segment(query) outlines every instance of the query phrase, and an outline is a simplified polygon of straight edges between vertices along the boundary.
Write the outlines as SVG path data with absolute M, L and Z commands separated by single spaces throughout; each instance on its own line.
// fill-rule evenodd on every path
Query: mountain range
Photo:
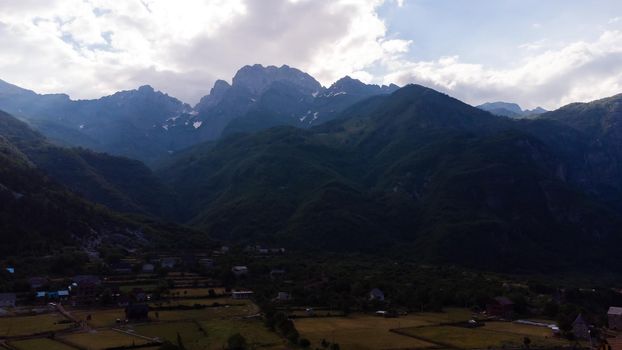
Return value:
M 537 107 L 532 110 L 523 110 L 519 105 L 515 103 L 501 102 L 488 102 L 476 107 L 486 111 L 499 116 L 503 116 L 513 118 L 520 118 L 531 117 L 539 115 L 548 112 L 541 107 Z
M 222 80 L 217 80 L 209 94 L 193 107 L 148 86 L 143 86 L 135 90 L 123 91 L 95 100 L 72 100 L 65 94 L 38 94 L 0 80 L 0 109 L 26 121 L 53 142 L 67 146 L 79 146 L 106 153 L 134 158 L 150 164 L 164 156 L 201 142 L 218 139 L 224 134 L 260 130 L 279 125 L 292 125 L 302 127 L 309 127 L 333 118 L 346 107 L 369 96 L 395 91 L 399 87 L 368 85 L 348 77 L 341 79 L 328 88 L 324 87 L 311 76 L 295 68 L 254 65 L 241 68 L 233 77 L 231 85 Z
M 9 106 L 28 124 L 6 114 L 0 115 L 3 155 L 9 163 L 0 182 L 5 197 L 26 192 L 16 180 L 27 172 L 42 193 L 62 191 L 64 199 L 81 207 L 107 211 L 113 227 L 122 219 L 142 223 L 147 227 L 169 228 L 155 237 L 171 236 L 190 227 L 204 237 L 242 244 L 276 244 L 296 250 L 349 252 L 360 251 L 406 258 L 423 263 L 455 264 L 476 268 L 506 271 L 620 271 L 622 259 L 617 252 L 622 240 L 622 127 L 622 95 L 588 103 L 573 104 L 528 118 L 504 118 L 423 86 L 373 86 L 345 77 L 326 89 L 309 75 L 290 67 L 264 67 L 258 65 L 242 67 L 230 84 L 218 80 L 211 92 L 193 108 L 147 87 L 92 101 L 73 101 L 58 95 L 38 95 L 9 85 L 0 91 L 43 101 L 59 99 L 73 108 L 66 111 L 102 110 L 93 114 L 68 113 L 61 118 L 43 103 L 18 106 L 18 98 L 2 97 L 0 109 Z M 123 154 L 103 148 L 113 145 L 100 136 L 131 124 L 128 134 L 116 130 L 118 144 L 135 130 L 156 129 L 171 142 L 178 136 L 173 153 L 171 143 L 162 146 L 156 133 L 148 133 L 131 153 L 142 153 L 154 171 L 137 160 L 102 153 Z M 68 120 L 86 125 L 72 129 L 76 137 L 55 138 L 65 129 L 58 124 Z M 7 206 L 0 214 L 13 219 L 18 228 L 22 218 Z M 86 118 L 91 118 L 102 129 L 87 135 Z M 70 216 L 90 223 L 91 217 L 70 211 Z M 86 139 L 94 141 L 93 151 L 82 148 Z M 152 143 L 160 148 L 143 148 Z M 58 231 L 69 232 L 64 225 Z

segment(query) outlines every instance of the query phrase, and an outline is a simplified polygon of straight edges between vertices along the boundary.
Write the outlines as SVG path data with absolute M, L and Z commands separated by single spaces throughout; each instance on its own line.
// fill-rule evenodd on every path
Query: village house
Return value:
M 142 271 L 146 273 L 153 273 L 155 269 L 155 266 L 153 264 L 149 263 L 146 263 L 142 265 Z
M 486 311 L 489 316 L 501 317 L 507 319 L 512 318 L 514 311 L 514 304 L 509 298 L 505 297 L 496 297 L 486 304 Z
M 130 300 L 129 296 L 125 295 L 120 295 L 116 298 L 116 302 L 119 307 L 126 307 L 130 304 Z
M 14 307 L 16 303 L 16 294 L 14 293 L 0 293 L 0 307 Z
M 199 260 L 199 265 L 206 269 L 210 269 L 214 267 L 215 266 L 214 261 L 215 260 L 207 258 L 203 258 Z
M 250 291 L 232 291 L 232 295 L 231 293 L 233 299 L 249 299 L 253 296 L 254 292 Z
M 291 299 L 291 294 L 287 292 L 278 292 L 276 299 L 278 301 L 282 301 L 282 302 L 286 301 L 290 301 Z
M 589 325 L 580 313 L 572 324 L 572 332 L 577 339 L 581 339 L 585 340 L 590 339 L 590 334 Z
M 73 282 L 78 285 L 81 283 L 86 283 L 93 284 L 98 286 L 101 285 L 101 280 L 98 276 L 92 275 L 77 275 L 72 278 L 72 282 Z
M 67 300 L 69 297 L 69 291 L 67 290 L 59 290 L 57 291 L 43 291 L 37 292 L 35 296 L 36 296 L 37 299 L 56 300 Z
M 48 279 L 44 277 L 32 277 L 27 280 L 32 290 L 37 290 L 42 288 L 48 284 Z
M 248 267 L 244 266 L 234 266 L 231 270 L 236 277 L 248 274 Z
M 163 268 L 171 269 L 175 267 L 178 261 L 178 259 L 173 257 L 170 257 L 166 258 L 162 258 L 160 262 L 160 266 Z
M 379 289 L 377 288 L 375 288 L 370 291 L 370 301 L 383 301 L 385 300 L 385 296 L 383 292 Z
M 143 302 L 147 300 L 149 298 L 148 297 L 145 291 L 141 288 L 133 288 L 130 294 L 131 299 L 136 302 Z
M 118 274 L 128 274 L 132 273 L 133 269 L 133 267 L 130 263 L 126 262 L 118 262 L 120 263 L 113 264 L 111 267 L 114 272 Z
M 607 314 L 608 318 L 608 323 L 609 329 L 616 330 L 622 330 L 622 307 L 610 307 Z
M 73 278 L 73 284 L 71 288 L 71 292 L 74 299 L 76 303 L 83 304 L 90 304 L 95 302 L 97 295 L 98 289 L 101 284 L 101 280 L 99 277 L 91 275 L 80 275 Z

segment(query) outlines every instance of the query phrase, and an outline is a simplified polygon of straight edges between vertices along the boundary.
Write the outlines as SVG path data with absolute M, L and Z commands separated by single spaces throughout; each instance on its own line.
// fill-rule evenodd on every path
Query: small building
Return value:
M 14 274 L 15 272 L 15 268 L 11 267 L 7 267 L 6 270 L 9 274 Z
M 101 280 L 98 276 L 92 275 L 77 275 L 72 278 L 72 280 L 75 284 L 79 285 L 82 283 L 93 284 L 97 286 L 101 285 Z
M 610 307 L 607 314 L 608 320 L 608 325 L 609 329 L 616 330 L 622 330 L 622 307 Z
M 61 290 L 57 291 L 58 298 L 61 300 L 66 300 L 68 299 L 70 295 L 69 290 Z
M 489 316 L 494 316 L 498 317 L 507 318 L 507 319 L 512 318 L 514 311 L 514 304 L 509 298 L 505 297 L 496 297 L 487 304 L 486 305 L 486 311 Z
M 49 282 L 47 278 L 43 277 L 32 277 L 28 279 L 28 282 L 32 290 L 37 290 L 42 288 L 46 286 Z
M 141 288 L 133 288 L 130 294 L 131 299 L 136 302 L 143 302 L 147 300 L 148 298 L 146 292 Z
M 389 318 L 394 318 L 398 317 L 398 316 L 397 312 L 393 311 L 388 311 L 380 310 L 375 312 L 375 315 L 380 317 Z
M 133 272 L 133 267 L 130 263 L 122 261 L 112 265 L 111 267 L 114 272 L 118 274 L 129 274 Z
M 291 294 L 287 292 L 278 292 L 276 299 L 276 300 L 281 301 L 290 301 L 291 299 Z
M 146 273 L 153 273 L 155 270 L 155 266 L 153 264 L 149 263 L 146 263 L 142 265 L 142 271 Z
M 126 320 L 131 321 L 144 321 L 148 320 L 148 315 L 149 309 L 148 305 L 144 304 L 129 304 L 125 309 Z
M 14 307 L 16 302 L 16 294 L 14 293 L 0 293 L 0 307 Z
M 250 291 L 232 291 L 232 298 L 235 299 L 250 299 L 254 294 L 254 292 Z
M 84 304 L 91 304 L 95 302 L 97 297 L 98 289 L 101 284 L 101 280 L 99 277 L 90 275 L 80 275 L 73 278 L 74 283 L 71 288 L 71 292 L 77 303 Z
M 119 295 L 116 299 L 117 305 L 120 307 L 125 307 L 129 306 L 130 302 L 130 300 L 129 296 L 125 295 Z
M 161 267 L 164 268 L 171 269 L 175 267 L 178 261 L 178 259 L 177 258 L 169 257 L 167 258 L 162 258 L 160 262 Z
M 384 301 L 385 299 L 385 297 L 384 292 L 377 288 L 375 288 L 370 291 L 370 295 L 369 300 L 372 301 Z
M 235 276 L 240 276 L 248 274 L 248 267 L 246 266 L 234 266 L 231 270 Z
M 590 334 L 589 325 L 585 320 L 582 315 L 580 313 L 572 324 L 572 332 L 577 339 L 581 339 L 585 340 L 590 339 Z
M 215 265 L 214 260 L 212 259 L 207 258 L 203 258 L 199 260 L 199 265 L 206 269 L 210 269 L 214 267 Z

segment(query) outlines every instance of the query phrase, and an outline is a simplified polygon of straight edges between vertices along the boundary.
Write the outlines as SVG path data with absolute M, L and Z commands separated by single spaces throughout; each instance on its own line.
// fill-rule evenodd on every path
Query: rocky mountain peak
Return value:
M 256 64 L 251 66 L 247 65 L 238 70 L 233 79 L 233 87 L 241 87 L 245 88 L 255 95 L 259 95 L 265 91 L 273 82 L 278 81 L 287 82 L 301 89 L 306 92 L 312 93 L 318 91 L 322 88 L 321 84 L 310 75 L 299 70 L 285 65 L 280 67 L 272 66 L 264 66 Z

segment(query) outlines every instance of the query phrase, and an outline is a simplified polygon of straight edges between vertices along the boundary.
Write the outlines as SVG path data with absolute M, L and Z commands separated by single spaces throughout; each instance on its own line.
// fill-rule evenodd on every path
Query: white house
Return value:
M 166 268 L 170 269 L 174 268 L 178 261 L 178 259 L 176 258 L 169 257 L 167 258 L 162 258 L 160 263 L 162 268 Z
M 385 300 L 385 296 L 383 292 L 380 289 L 376 288 L 375 288 L 370 291 L 370 300 L 380 301 L 384 301 Z
M 142 271 L 147 273 L 151 273 L 154 272 L 155 268 L 156 267 L 152 264 L 150 263 L 146 263 L 142 265 Z
M 246 266 L 234 266 L 231 270 L 234 274 L 236 276 L 240 276 L 248 274 L 248 267 Z
M 608 323 L 609 329 L 618 330 L 622 330 L 622 307 L 610 307 L 607 314 L 608 318 Z
M 287 301 L 291 300 L 291 294 L 287 292 L 278 292 L 276 299 L 276 300 L 281 301 Z

